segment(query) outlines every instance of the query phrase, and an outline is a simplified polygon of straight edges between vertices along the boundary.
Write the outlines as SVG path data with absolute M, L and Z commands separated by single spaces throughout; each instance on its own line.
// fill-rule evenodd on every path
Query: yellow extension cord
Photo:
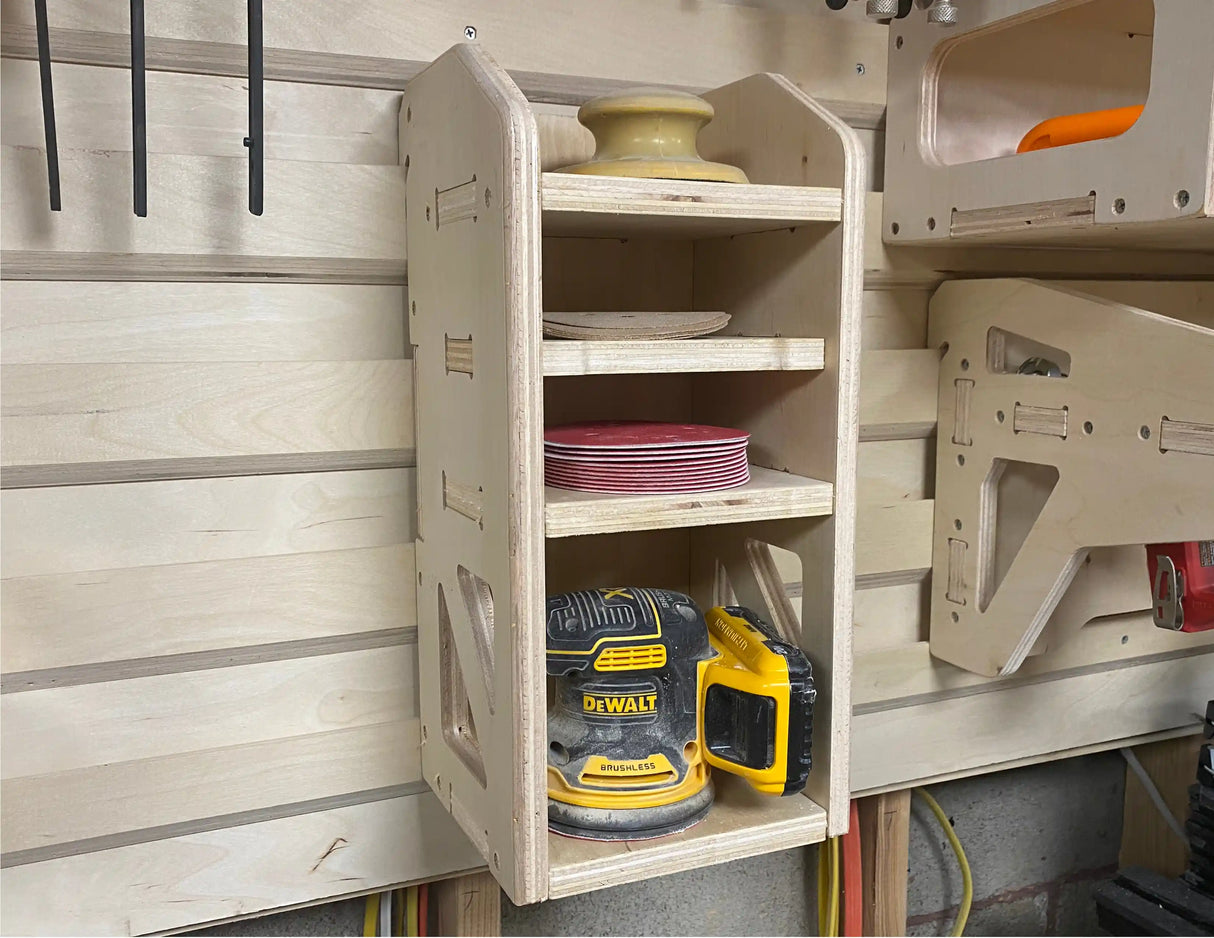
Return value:
M 972 873 L 963 848 L 954 830 L 945 813 L 935 799 L 924 788 L 916 787 L 914 791 L 930 808 L 950 843 L 961 871 L 963 884 L 963 894 L 957 918 L 950 933 L 953 936 L 962 936 L 972 904 L 973 890 Z
M 818 889 L 819 935 L 835 938 L 839 933 L 839 914 L 840 888 L 839 861 L 839 838 L 835 837 L 822 842 L 819 848 L 818 871 Z

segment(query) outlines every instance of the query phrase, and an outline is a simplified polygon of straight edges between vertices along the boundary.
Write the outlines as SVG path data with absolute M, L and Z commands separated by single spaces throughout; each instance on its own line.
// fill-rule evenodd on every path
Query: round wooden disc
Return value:
M 543 335 L 554 338 L 599 340 L 608 339 L 621 340 L 647 338 L 689 338 L 714 333 L 724 328 L 729 323 L 729 314 L 717 311 L 681 311 L 639 312 L 593 311 L 589 312 L 545 312 L 543 320 Z

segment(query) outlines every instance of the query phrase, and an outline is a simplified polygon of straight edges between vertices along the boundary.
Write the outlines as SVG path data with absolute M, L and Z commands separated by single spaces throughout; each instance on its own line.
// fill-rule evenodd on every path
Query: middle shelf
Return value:
M 749 482 L 736 488 L 696 493 L 626 495 L 583 492 L 545 486 L 545 534 L 551 538 L 633 531 L 688 527 L 827 515 L 833 511 L 833 487 L 831 483 L 752 465 Z
M 751 371 L 802 371 L 821 370 L 824 365 L 824 341 L 820 338 L 746 337 L 717 337 L 694 339 L 634 339 L 599 341 L 552 339 L 543 342 L 543 364 L 545 377 L 600 374 L 695 373 Z

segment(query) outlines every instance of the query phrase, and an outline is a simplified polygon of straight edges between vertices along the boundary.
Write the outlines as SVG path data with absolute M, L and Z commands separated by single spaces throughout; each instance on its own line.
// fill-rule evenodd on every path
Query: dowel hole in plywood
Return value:
M 950 618 L 953 623 L 958 623 L 960 618 L 958 613 L 954 611 L 950 613 Z
M 891 225 L 891 233 L 895 235 L 899 234 L 900 226 L 898 222 L 893 222 Z
M 1144 425 L 1140 427 L 1139 433 L 1140 439 L 1144 440 L 1149 440 L 1151 433 L 1150 426 Z
M 904 38 L 901 36 L 897 36 L 895 40 L 895 49 L 902 49 L 904 44 Z
M 999 409 L 996 413 L 996 418 L 997 422 L 1001 424 L 1005 422 L 1005 412 Z
M 934 230 L 936 226 L 936 219 L 933 217 L 929 217 L 927 220 L 927 226 L 929 230 Z
M 957 464 L 959 466 L 964 466 L 966 461 L 964 454 L 958 454 L 956 458 Z
M 407 107 L 406 112 L 406 123 L 411 122 L 411 107 Z
M 1176 208 L 1181 209 L 1186 208 L 1190 201 L 1190 193 L 1186 189 L 1181 189 L 1177 191 L 1174 201 Z
M 969 360 L 963 358 L 960 363 L 961 371 L 968 371 L 970 366 Z
M 1094 427 L 1093 423 L 1090 421 L 1085 421 L 1082 428 L 1085 435 L 1089 435 L 1093 433 Z
M 1118 198 L 1113 201 L 1112 209 L 1113 213 L 1119 215 L 1124 213 L 1126 209 L 1126 203 L 1124 198 Z
M 956 531 L 961 531 L 963 527 L 962 521 L 959 519 L 954 519 L 954 527 Z

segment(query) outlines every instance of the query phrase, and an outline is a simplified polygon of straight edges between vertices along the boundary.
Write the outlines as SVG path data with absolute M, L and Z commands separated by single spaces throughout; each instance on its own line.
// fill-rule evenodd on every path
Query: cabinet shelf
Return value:
M 686 832 L 650 840 L 635 842 L 595 842 L 549 834 L 550 899 L 700 867 L 704 855 L 712 855 L 718 863 L 823 841 L 826 835 L 826 812 L 810 798 L 801 796 L 777 797 L 758 793 L 743 780 L 715 772 L 716 795 L 708 817 Z
M 762 371 L 800 371 L 821 370 L 824 364 L 824 341 L 819 338 L 720 337 L 716 338 L 659 340 L 638 339 L 594 341 L 551 339 L 543 342 L 544 374 L 548 376 L 611 374 L 735 372 Z
M 627 495 L 594 493 L 545 487 L 545 530 L 549 538 L 631 531 L 664 529 L 826 515 L 831 513 L 833 505 L 833 487 L 830 483 L 751 465 L 749 481 L 745 485 L 725 490 L 692 493 Z
M 841 192 L 837 188 L 747 184 L 598 176 L 549 172 L 542 175 L 542 196 L 543 228 L 546 235 L 597 237 L 647 236 L 652 237 L 712 237 L 776 230 L 813 222 L 839 222 L 841 215 Z

